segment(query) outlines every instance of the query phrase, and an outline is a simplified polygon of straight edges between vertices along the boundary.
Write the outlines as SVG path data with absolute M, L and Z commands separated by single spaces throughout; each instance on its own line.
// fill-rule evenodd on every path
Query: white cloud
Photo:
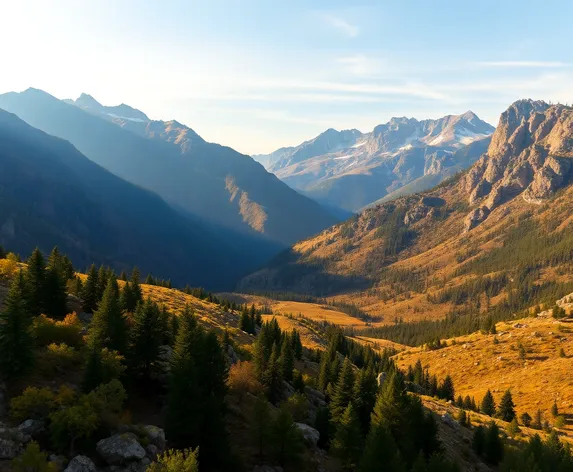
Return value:
M 474 65 L 482 67 L 501 68 L 561 68 L 568 67 L 571 65 L 566 63 L 557 61 L 481 61 L 473 63 Z
M 349 38 L 353 38 L 359 35 L 359 28 L 355 25 L 352 24 L 345 19 L 331 13 L 320 13 L 319 16 L 325 24 L 339 31 Z

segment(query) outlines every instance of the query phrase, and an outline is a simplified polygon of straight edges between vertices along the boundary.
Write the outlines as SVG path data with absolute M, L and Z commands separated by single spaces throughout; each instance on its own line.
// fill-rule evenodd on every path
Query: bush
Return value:
M 20 396 L 16 397 L 11 400 L 11 415 L 16 421 L 20 422 L 29 419 L 43 419 L 48 416 L 55 406 L 55 395 L 53 391 L 47 388 L 43 388 L 27 387 Z
M 18 269 L 18 263 L 12 259 L 0 259 L 0 281 L 5 282 L 9 282 L 13 277 L 16 273 Z
M 228 378 L 228 385 L 231 391 L 236 392 L 241 401 L 246 392 L 255 395 L 259 393 L 262 387 L 257 377 L 254 363 L 246 361 L 239 361 L 230 367 Z
M 147 472 L 199 472 L 198 457 L 199 450 L 188 449 L 183 451 L 175 450 L 170 450 L 161 455 L 148 467 Z
M 40 368 L 39 370 L 44 374 L 66 373 L 81 363 L 81 355 L 76 349 L 63 343 L 59 344 L 51 343 L 39 357 Z
M 34 319 L 32 328 L 34 336 L 38 345 L 45 346 L 55 343 L 64 343 L 70 346 L 78 348 L 83 345 L 83 337 L 81 333 L 83 328 L 79 319 L 75 313 L 68 315 L 61 321 L 54 320 L 44 315 L 40 315 Z
M 124 364 L 124 357 L 116 351 L 106 348 L 101 350 L 100 354 L 102 365 L 102 369 L 104 378 L 108 383 L 112 380 L 120 378 L 123 374 L 126 368 Z
M 288 399 L 284 404 L 285 407 L 293 417 L 294 421 L 299 422 L 303 422 L 307 419 L 308 413 L 311 409 L 310 404 L 308 400 L 305 395 L 297 392 L 290 397 Z
M 42 453 L 37 442 L 33 441 L 27 444 L 27 446 L 24 452 L 18 457 L 13 460 L 11 465 L 14 472 L 57 472 L 57 468 L 54 463 L 49 463 L 47 459 L 47 453 Z

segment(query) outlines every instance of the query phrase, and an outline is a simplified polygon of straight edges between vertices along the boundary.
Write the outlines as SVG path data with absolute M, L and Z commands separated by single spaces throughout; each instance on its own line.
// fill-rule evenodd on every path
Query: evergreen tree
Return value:
M 488 389 L 482 401 L 480 408 L 480 412 L 486 415 L 493 417 L 496 412 L 496 406 L 495 401 L 492 394 L 490 390 Z
M 360 422 L 363 434 L 366 435 L 370 426 L 370 416 L 376 401 L 376 396 L 378 389 L 378 385 L 375 373 L 372 369 L 362 369 L 357 375 L 353 391 L 353 403 L 355 406 L 356 412 Z
M 285 341 L 284 340 L 282 344 L 280 357 L 279 360 L 280 369 L 282 378 L 287 381 L 291 382 L 293 378 L 293 372 L 295 359 L 294 358 L 294 353 L 290 342 Z
M 374 423 L 368 436 L 363 454 L 358 469 L 359 472 L 405 472 L 406 468 L 402 462 L 398 448 L 389 430 L 383 425 Z
M 263 456 L 267 448 L 268 439 L 271 419 L 269 405 L 265 398 L 261 396 L 258 396 L 254 408 L 253 421 L 251 426 L 254 438 L 257 445 L 258 453 L 259 458 Z
M 279 361 L 278 347 L 276 343 L 274 343 L 272 349 L 271 355 L 265 372 L 263 378 L 263 384 L 266 389 L 267 397 L 271 403 L 276 404 L 281 398 L 283 386 L 282 381 L 281 368 Z
M 482 456 L 484 452 L 485 446 L 485 439 L 486 433 L 484 427 L 480 425 L 475 429 L 472 440 L 472 447 L 478 456 Z
M 331 418 L 334 423 L 338 423 L 345 411 L 348 405 L 353 400 L 354 376 L 352 364 L 348 358 L 345 359 L 337 381 L 334 387 L 330 404 Z
M 559 412 L 558 407 L 556 402 L 555 400 L 551 408 L 551 413 L 553 417 L 557 417 L 559 414 Z
M 300 393 L 304 393 L 305 391 L 305 385 L 303 376 L 301 372 L 297 370 L 294 370 L 293 375 L 293 380 L 292 382 L 294 389 Z
M 299 464 L 302 459 L 301 455 L 303 451 L 303 439 L 301 434 L 296 426 L 290 413 L 284 406 L 279 411 L 271 425 L 270 432 L 271 446 L 274 459 L 283 467 L 288 464 Z
M 131 285 L 133 297 L 135 305 L 139 302 L 143 300 L 142 290 L 140 284 L 140 273 L 138 268 L 134 267 L 131 274 Z
M 92 264 L 89 269 L 87 278 L 86 282 L 83 287 L 82 297 L 83 301 L 83 310 L 89 313 L 93 313 L 97 308 L 99 300 L 98 295 L 98 273 L 96 268 L 94 264 Z
M 97 294 L 98 300 L 101 300 L 103 296 L 105 290 L 107 286 L 108 280 L 108 272 L 105 266 L 101 265 L 98 271 L 98 275 L 97 279 L 98 281 L 97 290 Z
M 351 401 L 348 405 L 337 426 L 336 433 L 331 446 L 332 450 L 337 457 L 341 460 L 344 470 L 349 471 L 355 470 L 361 456 L 363 444 L 362 435 L 362 427 Z
M 103 383 L 104 383 L 104 376 L 102 360 L 100 354 L 99 347 L 92 347 L 86 364 L 82 382 L 82 390 L 87 393 L 93 390 Z
M 320 433 L 318 444 L 320 448 L 325 450 L 329 447 L 331 435 L 331 429 L 330 412 L 329 407 L 325 406 L 318 409 L 316 413 L 314 427 Z
M 170 345 L 173 339 L 171 331 L 170 320 L 170 315 L 164 304 L 160 310 L 159 317 L 160 343 L 162 345 Z M 228 333 L 226 330 L 225 333 L 228 337 Z
M 119 280 L 126 282 L 124 281 L 127 281 L 127 275 L 125 271 L 123 271 L 120 273 Z
M 504 452 L 504 448 L 503 443 L 499 435 L 499 429 L 496 423 L 492 421 L 489 426 L 485 433 L 484 452 L 484 457 L 488 463 L 495 465 L 497 464 L 502 460 Z
M 239 328 L 243 331 L 250 334 L 254 334 L 255 332 L 253 321 L 247 311 L 242 311 L 239 324 Z
M 526 427 L 530 427 L 532 419 L 532 417 L 526 412 L 520 416 L 521 423 Z
M 30 314 L 25 281 L 21 270 L 12 282 L 4 303 L 4 309 L 0 314 L 0 374 L 5 377 L 12 378 L 25 373 L 32 365 L 34 358 L 34 341 L 30 329 L 32 320 Z
M 303 350 L 302 342 L 298 331 L 296 328 L 292 330 L 291 336 L 294 352 L 295 357 L 299 360 L 302 358 Z
M 455 397 L 455 392 L 453 382 L 450 376 L 448 374 L 439 388 L 439 396 L 444 399 L 453 401 Z
M 33 316 L 37 316 L 45 312 L 46 289 L 45 284 L 46 270 L 44 258 L 40 250 L 37 247 L 32 253 L 27 262 L 28 266 L 24 276 L 25 286 L 25 293 L 27 298 L 28 308 L 28 312 Z
M 516 417 L 514 406 L 515 406 L 513 402 L 512 397 L 510 390 L 507 390 L 503 395 L 500 402 L 498 412 L 499 416 L 503 421 L 510 422 Z
M 122 353 L 126 352 L 127 332 L 127 327 L 126 320 L 119 306 L 119 297 L 117 281 L 113 275 L 109 280 L 102 299 L 97 310 L 94 314 L 89 331 L 89 339 L 91 347 L 107 347 Z
M 130 337 L 128 362 L 131 372 L 136 375 L 141 376 L 145 379 L 149 379 L 151 374 L 152 366 L 157 360 L 159 355 L 159 348 L 162 338 L 159 321 L 160 311 L 156 304 L 149 299 L 138 304 L 133 317 L 133 324 L 130 330 Z
M 68 312 L 67 303 L 66 282 L 60 270 L 53 266 L 50 266 L 45 272 L 44 289 L 45 293 L 44 304 L 44 311 L 47 316 L 57 319 L 63 319 Z

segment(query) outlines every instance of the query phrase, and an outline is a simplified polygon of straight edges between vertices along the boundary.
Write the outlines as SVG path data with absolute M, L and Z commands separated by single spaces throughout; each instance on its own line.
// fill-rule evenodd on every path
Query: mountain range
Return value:
M 388 123 L 376 126 L 372 132 L 364 134 L 355 129 L 340 131 L 329 129 L 315 138 L 294 147 L 282 148 L 268 155 L 252 156 L 257 160 L 264 163 L 267 169 L 293 188 L 322 203 L 352 211 L 357 211 L 380 200 L 387 201 L 402 195 L 428 189 L 469 166 L 485 151 L 494 127 L 479 119 L 473 112 L 469 111 L 461 115 L 451 115 L 439 119 L 419 121 L 413 118 L 392 118 Z
M 339 302 L 352 303 L 374 316 L 415 321 L 443 318 L 446 313 L 452 314 L 451 323 L 457 323 L 459 313 L 479 313 L 499 304 L 499 316 L 505 316 L 525 307 L 557 298 L 566 290 L 564 277 L 573 262 L 573 244 L 571 214 L 573 203 L 572 169 L 573 149 L 573 108 L 539 101 L 521 100 L 513 104 L 503 113 L 486 153 L 468 170 L 431 190 L 397 199 L 367 209 L 349 220 L 298 243 L 275 259 L 265 268 L 242 280 L 240 289 L 246 291 L 263 291 L 296 292 L 328 297 Z
M 257 237 L 258 245 L 267 243 L 269 247 L 284 246 L 315 233 L 336 222 L 336 218 L 318 204 L 294 191 L 249 157 L 224 146 L 207 142 L 191 129 L 175 121 L 150 121 L 145 114 L 126 105 L 104 107 L 91 97 L 84 94 L 76 101 L 62 101 L 40 90 L 29 89 L 21 93 L 8 93 L 0 96 L 0 108 L 15 114 L 32 126 L 55 136 L 68 140 L 85 156 L 119 177 L 156 193 L 176 209 L 232 231 Z
M 232 287 L 234 281 L 248 269 L 256 267 L 243 252 L 240 243 L 248 238 L 238 235 L 230 239 L 227 232 L 176 211 L 155 194 L 123 180 L 89 160 L 67 141 L 49 135 L 30 126 L 13 114 L 0 109 L 0 242 L 5 248 L 27 256 L 36 246 L 46 252 L 57 246 L 71 257 L 77 267 L 85 267 L 93 262 L 110 265 L 119 271 L 128 270 L 137 265 L 143 273 L 152 273 L 165 278 L 171 277 L 174 283 L 181 285 L 186 283 L 211 287 Z

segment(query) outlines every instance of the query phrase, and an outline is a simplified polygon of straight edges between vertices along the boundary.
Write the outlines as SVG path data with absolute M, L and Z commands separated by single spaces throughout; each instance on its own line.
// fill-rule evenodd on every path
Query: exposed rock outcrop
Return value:
M 551 106 L 545 102 L 528 100 L 521 100 L 511 105 L 501 116 L 500 121 L 487 151 L 467 174 L 464 178 L 463 184 L 471 205 L 482 203 L 481 207 L 473 210 L 466 219 L 465 226 L 466 231 L 476 226 L 488 217 L 489 213 L 500 205 L 520 195 L 528 202 L 538 204 L 549 197 L 569 180 L 571 172 L 571 158 L 573 158 L 573 108 L 560 105 Z
M 119 465 L 134 461 L 140 461 L 146 457 L 146 451 L 140 444 L 135 434 L 131 433 L 121 433 L 105 439 L 100 440 L 97 444 L 96 449 L 99 455 L 110 465 Z
M 97 468 L 91 459 L 85 456 L 80 455 L 73 458 L 68 465 L 64 472 L 97 472 Z
M 319 431 L 306 424 L 302 423 L 295 423 L 295 425 L 300 432 L 301 432 L 303 437 L 305 441 L 309 446 L 316 447 L 320 438 L 320 434 Z

